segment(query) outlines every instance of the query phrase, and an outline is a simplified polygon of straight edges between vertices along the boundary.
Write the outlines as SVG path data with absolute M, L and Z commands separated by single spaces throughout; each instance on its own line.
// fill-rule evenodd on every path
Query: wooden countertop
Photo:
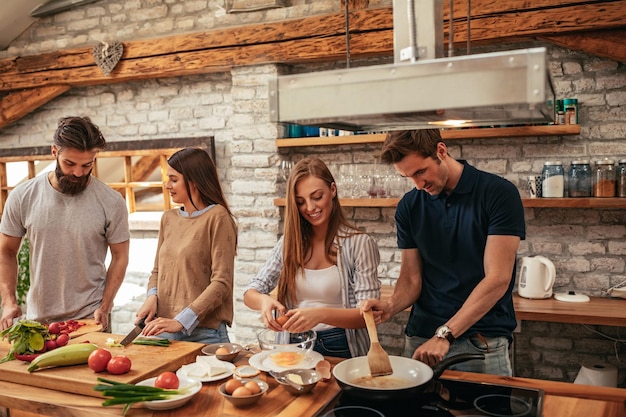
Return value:
M 288 393 L 272 378 L 263 373 L 261 378 L 270 384 L 269 392 L 252 408 L 235 408 L 221 397 L 217 390 L 222 381 L 204 383 L 201 392 L 195 396 L 186 404 L 177 409 L 165 412 L 151 410 L 136 406 L 128 412 L 127 417 L 152 417 L 166 414 L 173 417 L 179 416 L 234 417 L 313 417 L 336 397 L 340 390 L 334 378 L 327 382 L 320 382 L 310 394 L 295 397 Z M 442 377 L 450 379 L 461 379 L 540 388 L 545 390 L 543 415 L 553 417 L 626 417 L 626 389 L 598 387 L 521 378 L 510 378 L 481 374 L 475 374 L 453 371 L 445 371 Z M 101 407 L 102 399 L 0 381 L 0 406 L 10 408 L 11 417 L 34 417 L 38 416 L 55 417 L 121 417 L 121 407 Z M 236 365 L 246 364 L 250 353 L 237 357 Z M 327 358 L 333 365 L 340 360 L 333 358 Z
M 626 299 L 602 297 L 590 297 L 590 301 L 585 303 L 559 301 L 554 298 L 542 299 L 529 299 L 521 297 L 515 292 L 513 297 L 515 312 L 518 320 L 539 321 L 563 323 L 585 324 L 615 326 L 626 326 Z M 381 290 L 381 298 L 388 298 L 393 292 L 393 287 L 385 284 Z
M 590 302 L 568 302 L 556 300 L 555 298 L 541 299 L 529 299 L 521 297 L 516 292 L 514 295 L 514 304 L 517 318 L 522 320 L 586 324 L 617 326 L 626 326 L 626 300 L 618 298 L 598 297 L 590 297 Z

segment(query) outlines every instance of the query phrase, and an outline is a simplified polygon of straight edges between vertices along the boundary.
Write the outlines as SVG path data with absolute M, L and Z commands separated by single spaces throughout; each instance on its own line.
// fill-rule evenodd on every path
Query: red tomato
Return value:
M 89 368 L 96 372 L 102 372 L 106 370 L 108 363 L 112 358 L 112 354 L 107 349 L 103 348 L 98 348 L 91 353 L 88 358 L 88 364 Z
M 108 361 L 107 368 L 108 373 L 115 375 L 125 374 L 130 371 L 132 365 L 130 359 L 123 355 L 115 355 Z
M 56 340 L 46 340 L 45 342 L 45 346 L 47 351 L 52 350 L 57 348 L 57 344 Z
M 56 339 L 56 340 L 57 347 L 66 346 L 69 341 L 70 338 L 68 334 L 63 334 L 62 332 Z
M 179 379 L 175 373 L 170 371 L 168 371 L 160 374 L 156 379 L 154 385 L 155 387 L 167 389 L 178 389 L 179 385 Z
M 60 328 L 60 323 L 58 322 L 53 322 L 48 326 L 48 330 L 50 334 L 59 334 Z

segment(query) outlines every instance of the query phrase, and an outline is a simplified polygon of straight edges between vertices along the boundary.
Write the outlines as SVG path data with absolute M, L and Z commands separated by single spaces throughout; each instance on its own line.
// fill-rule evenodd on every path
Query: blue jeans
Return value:
M 448 353 L 443 359 L 463 353 L 481 353 L 485 355 L 485 360 L 472 360 L 449 366 L 447 369 L 460 371 L 490 374 L 508 376 L 512 376 L 512 368 L 509 355 L 510 345 L 508 337 L 484 337 L 470 336 L 456 339 L 452 344 Z M 430 339 L 415 336 L 405 336 L 405 341 L 404 356 L 411 357 L 416 349 Z
M 317 332 L 317 338 L 315 343 L 314 350 L 324 356 L 330 356 L 344 358 L 351 358 L 351 354 L 348 345 L 345 328 L 335 328 Z
M 159 337 L 165 338 L 170 340 L 174 340 L 196 342 L 207 344 L 222 343 L 228 343 L 230 342 L 227 331 L 226 325 L 223 321 L 217 329 L 196 327 L 189 336 L 182 332 L 172 333 L 168 333 L 166 332 L 159 335 Z

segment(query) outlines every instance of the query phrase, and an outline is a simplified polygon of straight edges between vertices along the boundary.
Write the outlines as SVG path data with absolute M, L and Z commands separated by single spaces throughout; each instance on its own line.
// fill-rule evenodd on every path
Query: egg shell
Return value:
M 232 395 L 237 388 L 243 387 L 243 383 L 240 381 L 236 379 L 232 379 L 225 383 L 224 389 L 227 394 Z
M 249 389 L 244 386 L 240 386 L 233 391 L 231 395 L 234 397 L 244 397 L 249 396 L 253 394 Z

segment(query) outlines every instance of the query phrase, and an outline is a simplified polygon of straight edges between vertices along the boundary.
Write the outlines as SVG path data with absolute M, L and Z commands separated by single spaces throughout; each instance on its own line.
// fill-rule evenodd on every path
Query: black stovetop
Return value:
M 543 391 L 539 389 L 513 387 L 503 385 L 453 380 L 439 379 L 430 383 L 421 394 L 413 398 L 395 398 L 391 396 L 386 400 L 378 399 L 374 400 L 359 396 L 355 396 L 343 390 L 336 399 L 317 415 L 320 417 L 334 409 L 336 417 L 364 417 L 363 409 L 353 412 L 338 410 L 340 407 L 353 406 L 367 407 L 377 410 L 386 417 L 406 417 L 415 416 L 424 417 L 475 416 L 514 417 L 542 417 Z

